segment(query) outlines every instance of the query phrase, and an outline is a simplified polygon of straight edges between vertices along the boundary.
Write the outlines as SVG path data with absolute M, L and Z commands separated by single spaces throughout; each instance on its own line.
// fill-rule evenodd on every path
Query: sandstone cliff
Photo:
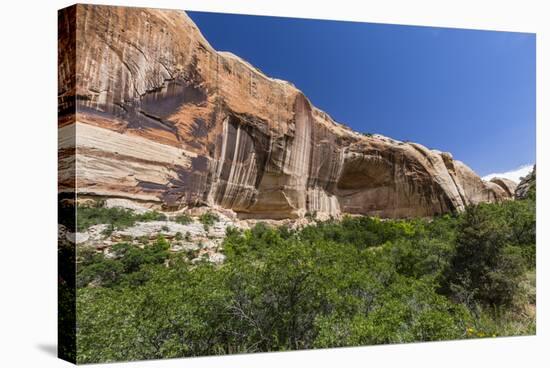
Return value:
M 501 187 L 505 192 L 507 197 L 513 198 L 514 196 L 515 191 L 518 184 L 516 183 L 512 180 L 506 178 L 496 177 L 490 180 L 491 183 L 494 183 Z
M 313 106 L 304 94 L 289 82 L 270 78 L 234 54 L 214 50 L 187 15 L 180 11 L 87 5 L 77 5 L 74 17 L 68 15 L 59 22 L 59 47 L 74 48 L 76 59 L 60 57 L 60 117 L 59 121 L 60 161 L 70 163 L 76 147 L 76 187 L 79 195 L 124 198 L 156 204 L 167 210 L 202 205 L 231 209 L 243 218 L 290 218 L 303 216 L 307 212 L 329 215 L 344 213 L 377 215 L 383 217 L 429 216 L 463 209 L 467 204 L 511 198 L 511 194 L 497 183 L 482 181 L 472 170 L 449 154 L 428 149 L 420 144 L 400 142 L 380 135 L 361 135 L 336 122 L 326 113 Z M 60 188 L 71 188 L 75 176 L 68 163 L 66 168 L 60 166 Z M 62 81 L 75 72 L 74 89 Z M 76 117 L 68 106 L 76 105 Z M 76 29 L 76 36 L 70 33 L 71 25 Z

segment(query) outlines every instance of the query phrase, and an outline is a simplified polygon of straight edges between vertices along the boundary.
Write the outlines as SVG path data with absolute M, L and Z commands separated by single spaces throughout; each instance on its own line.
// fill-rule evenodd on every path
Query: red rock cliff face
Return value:
M 377 135 L 363 136 L 332 120 L 329 115 L 313 106 L 301 91 L 288 82 L 270 78 L 234 54 L 214 50 L 187 15 L 181 11 L 87 5 L 73 7 L 76 35 L 76 60 L 60 58 L 60 78 L 69 71 L 75 70 L 75 88 L 60 90 L 60 152 L 76 152 L 76 185 L 79 195 L 118 197 L 155 203 L 166 209 L 203 205 L 231 209 L 244 218 L 289 218 L 303 216 L 307 211 L 337 216 L 342 213 L 366 214 L 387 217 L 429 216 L 462 209 L 470 203 L 501 200 L 510 196 L 498 185 L 482 181 L 473 171 L 447 153 L 430 150 L 418 144 L 401 142 Z M 70 44 L 69 27 L 60 27 L 59 46 Z M 75 102 L 76 117 L 64 116 L 64 106 Z M 76 139 L 68 139 L 76 130 Z M 74 175 L 67 175 L 67 180 L 74 180 Z

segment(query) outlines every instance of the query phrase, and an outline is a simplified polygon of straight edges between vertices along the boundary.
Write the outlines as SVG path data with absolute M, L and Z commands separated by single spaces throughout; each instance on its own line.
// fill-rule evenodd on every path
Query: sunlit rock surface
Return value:
M 326 113 L 318 109 L 291 83 L 270 78 L 234 54 L 214 50 L 187 15 L 181 11 L 85 5 L 77 5 L 76 17 L 60 23 L 60 44 L 76 51 L 76 59 L 60 58 L 60 78 L 74 70 L 76 74 L 75 88 L 59 90 L 60 112 L 60 163 L 60 188 L 70 188 L 76 172 L 76 185 L 79 196 L 127 199 L 148 207 L 152 205 L 171 210 L 204 205 L 233 211 L 241 218 L 298 218 L 310 213 L 327 216 L 337 216 L 343 213 L 375 215 L 394 218 L 433 215 L 460 210 L 472 203 L 497 201 L 511 197 L 510 191 L 498 183 L 484 182 L 470 169 L 447 153 L 431 150 L 419 144 L 401 142 L 378 135 L 362 135 L 336 122 Z M 63 24 L 76 21 L 76 43 L 72 43 Z M 71 116 L 70 104 L 76 104 L 76 117 Z M 76 147 L 76 166 L 72 164 Z
M 495 177 L 490 180 L 491 182 L 496 184 L 500 186 L 501 188 L 505 190 L 507 196 L 508 196 L 513 199 L 516 188 L 518 184 L 512 180 L 505 178 Z

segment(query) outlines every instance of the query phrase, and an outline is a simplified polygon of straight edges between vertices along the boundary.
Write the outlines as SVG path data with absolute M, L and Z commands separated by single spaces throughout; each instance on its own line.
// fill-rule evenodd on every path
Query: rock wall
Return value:
M 380 135 L 361 135 L 332 120 L 328 114 L 318 109 L 292 83 L 270 78 L 234 54 L 214 51 L 188 16 L 182 11 L 88 5 L 73 6 L 76 20 L 76 60 L 60 60 L 60 75 L 72 68 L 77 75 L 73 91 L 60 91 L 60 152 L 76 151 L 76 185 L 79 195 L 129 199 L 154 203 L 168 210 L 201 205 L 231 209 L 243 218 L 292 218 L 304 216 L 308 212 L 337 216 L 342 213 L 366 214 L 387 217 L 427 216 L 461 210 L 468 204 L 509 198 L 510 194 L 497 184 L 483 181 L 470 169 L 449 154 L 427 149 L 420 144 L 400 142 Z M 64 46 L 72 35 L 60 31 L 59 44 Z M 70 103 L 76 104 L 76 116 L 70 118 L 71 111 L 63 108 Z M 67 180 L 75 180 L 74 175 L 66 175 Z M 69 139 L 76 130 L 76 139 Z
M 528 175 L 521 179 L 520 183 L 517 186 L 515 190 L 514 195 L 516 199 L 524 199 L 528 197 L 531 189 L 536 186 L 536 164 Z
M 506 193 L 506 195 L 513 199 L 514 195 L 514 194 L 518 184 L 511 180 L 506 178 L 495 177 L 490 180 L 490 182 L 494 183 L 500 186 Z

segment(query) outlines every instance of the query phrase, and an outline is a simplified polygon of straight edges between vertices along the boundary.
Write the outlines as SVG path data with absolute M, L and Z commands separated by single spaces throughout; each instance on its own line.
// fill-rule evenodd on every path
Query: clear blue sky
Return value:
M 395 25 L 189 12 L 191 17 L 214 48 L 239 55 L 270 76 L 290 81 L 303 91 L 314 104 L 328 113 L 335 119 L 361 132 L 380 133 L 397 139 L 418 142 L 430 148 L 448 151 L 471 167 L 480 175 L 511 170 L 523 165 L 535 162 L 535 34 L 500 32 Z

